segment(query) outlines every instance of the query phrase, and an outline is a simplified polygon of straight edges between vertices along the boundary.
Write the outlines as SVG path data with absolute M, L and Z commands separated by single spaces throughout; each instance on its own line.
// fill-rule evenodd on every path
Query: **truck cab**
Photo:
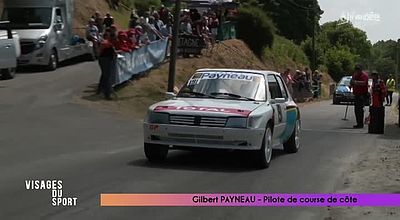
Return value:
M 4 10 L 2 16 L 2 20 L 9 20 L 11 28 L 17 31 L 20 37 L 21 49 L 21 55 L 17 62 L 19 66 L 37 65 L 46 66 L 48 70 L 55 70 L 58 66 L 58 62 L 85 54 L 91 54 L 93 51 L 92 46 L 88 43 L 73 42 L 74 35 L 72 30 L 73 22 L 73 0 L 4 0 Z
M 0 74 L 1 78 L 6 79 L 10 79 L 14 78 L 16 71 L 17 63 L 17 59 L 20 55 L 20 50 L 19 37 L 17 33 L 12 31 L 9 25 L 9 21 L 0 21 Z

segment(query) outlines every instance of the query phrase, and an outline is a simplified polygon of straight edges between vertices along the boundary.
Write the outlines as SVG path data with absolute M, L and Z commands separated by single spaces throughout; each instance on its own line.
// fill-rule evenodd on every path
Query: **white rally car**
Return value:
M 228 69 L 201 69 L 194 74 L 177 95 L 170 94 L 171 99 L 152 105 L 144 122 L 144 149 L 146 157 L 151 161 L 158 161 L 166 159 L 169 149 L 178 149 L 205 148 L 253 151 L 258 165 L 263 168 L 267 168 L 271 162 L 273 148 L 283 149 L 288 153 L 296 153 L 300 146 L 300 131 L 301 125 L 299 108 L 293 100 L 282 78 L 278 73 L 269 71 Z

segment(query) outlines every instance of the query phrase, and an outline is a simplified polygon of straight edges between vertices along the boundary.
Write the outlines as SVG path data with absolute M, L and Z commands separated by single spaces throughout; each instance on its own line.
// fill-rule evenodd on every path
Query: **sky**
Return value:
M 380 40 L 394 39 L 395 40 L 400 38 L 400 28 L 398 24 L 400 20 L 400 13 L 397 12 L 400 8 L 400 0 L 319 0 L 320 8 L 325 11 L 321 19 L 321 24 L 330 21 L 338 20 L 339 18 L 344 17 L 351 21 L 355 26 L 365 31 L 373 44 Z

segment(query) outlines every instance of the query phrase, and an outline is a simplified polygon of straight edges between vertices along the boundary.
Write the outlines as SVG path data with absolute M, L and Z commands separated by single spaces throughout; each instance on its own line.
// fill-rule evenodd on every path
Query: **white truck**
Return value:
M 0 74 L 1 78 L 6 79 L 10 79 L 14 78 L 16 71 L 17 63 L 17 59 L 20 55 L 20 48 L 19 37 L 17 33 L 12 31 L 9 25 L 9 21 L 0 21 Z
M 20 38 L 21 50 L 21 55 L 18 59 L 18 66 L 38 65 L 42 66 L 46 66 L 48 70 L 55 70 L 60 62 L 68 59 L 87 54 L 93 57 L 93 43 L 85 41 L 81 39 L 77 39 L 73 33 L 73 0 L 4 0 L 4 8 L 2 16 L 2 20 L 10 21 L 10 27 L 17 32 Z

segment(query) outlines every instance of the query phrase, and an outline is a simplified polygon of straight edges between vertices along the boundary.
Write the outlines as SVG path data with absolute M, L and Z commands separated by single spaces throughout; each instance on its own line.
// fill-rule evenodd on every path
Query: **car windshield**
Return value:
M 243 72 L 220 72 L 222 71 L 215 72 L 209 71 L 211 72 L 199 72 L 193 75 L 181 90 L 178 95 L 178 97 L 212 98 L 229 99 L 241 99 L 251 101 L 265 101 L 266 98 L 265 77 L 262 75 Z
M 344 86 L 350 86 L 351 78 L 352 77 L 344 77 L 346 78 L 342 78 L 342 79 L 339 83 L 339 85 Z
M 11 29 L 46 29 L 50 27 L 52 15 L 52 8 L 5 8 L 2 16 L 2 20 L 10 21 L 10 25 Z

